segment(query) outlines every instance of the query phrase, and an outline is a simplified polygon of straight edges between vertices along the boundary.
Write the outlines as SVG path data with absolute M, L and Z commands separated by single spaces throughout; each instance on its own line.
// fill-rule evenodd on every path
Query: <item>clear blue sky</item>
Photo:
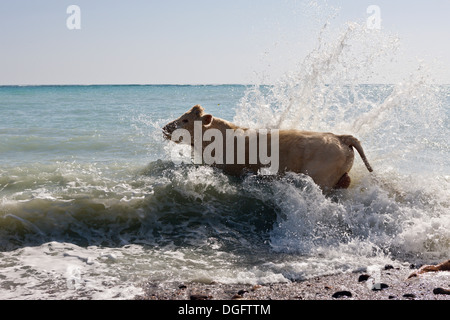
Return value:
M 278 0 L 69 0 L 1 0 L 0 5 L 0 85 L 21 84 L 141 84 L 164 83 L 174 84 L 249 83 L 264 72 L 274 79 L 287 71 L 293 63 L 298 62 L 313 48 L 319 31 L 317 19 L 305 8 L 304 3 L 310 1 Z M 347 21 L 365 21 L 368 16 L 365 9 L 372 4 L 380 6 L 383 29 L 399 35 L 406 59 L 422 58 L 431 64 L 435 78 L 440 82 L 450 83 L 450 0 L 398 0 L 392 1 L 340 0 L 329 0 L 327 4 L 340 8 L 338 17 L 333 22 L 336 26 Z M 67 7 L 74 4 L 81 8 L 81 30 L 70 30 L 66 27 Z M 408 73 L 412 64 L 400 62 L 396 70 L 388 70 L 393 74 Z

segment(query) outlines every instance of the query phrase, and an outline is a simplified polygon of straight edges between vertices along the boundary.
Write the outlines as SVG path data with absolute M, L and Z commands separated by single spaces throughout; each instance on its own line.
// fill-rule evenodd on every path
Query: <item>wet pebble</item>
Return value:
M 199 294 L 195 294 L 190 296 L 190 300 L 208 300 L 212 298 L 213 297 Z
M 363 274 L 359 276 L 358 281 L 359 282 L 363 282 L 367 281 L 370 277 L 371 276 L 367 274 Z
M 339 291 L 335 293 L 331 296 L 334 298 L 351 297 L 352 297 L 352 293 L 348 291 Z
M 442 288 L 435 288 L 433 291 L 434 294 L 439 294 L 450 295 L 450 290 Z
M 377 283 L 372 286 L 372 291 L 380 291 L 389 287 L 387 284 L 383 283 Z

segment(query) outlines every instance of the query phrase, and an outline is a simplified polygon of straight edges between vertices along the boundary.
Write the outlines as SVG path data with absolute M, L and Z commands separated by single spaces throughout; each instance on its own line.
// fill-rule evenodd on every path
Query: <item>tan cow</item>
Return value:
M 354 154 L 353 147 L 357 150 L 369 171 L 373 171 L 358 140 L 351 135 L 337 135 L 330 133 L 322 133 L 293 130 L 279 130 L 277 140 L 278 145 L 274 145 L 273 133 L 267 133 L 267 153 L 278 150 L 277 160 L 279 161 L 277 173 L 292 172 L 305 174 L 311 177 L 317 185 L 321 187 L 323 191 L 340 188 L 348 188 L 351 181 L 348 173 L 352 168 L 354 160 Z M 225 146 L 229 131 L 236 133 L 236 138 L 239 134 L 247 135 L 245 139 L 245 164 L 238 161 L 238 151 L 244 149 L 238 149 L 236 144 L 232 150 L 224 149 L 220 156 L 223 161 L 218 161 L 214 165 L 224 170 L 225 173 L 232 175 L 240 175 L 248 171 L 256 173 L 262 168 L 266 167 L 259 158 L 256 162 L 251 161 L 250 129 L 238 127 L 234 124 L 222 119 L 216 118 L 209 114 L 205 114 L 204 110 L 201 106 L 196 105 L 183 115 L 165 126 L 162 131 L 167 139 L 171 139 L 174 132 L 178 129 L 183 129 L 189 132 L 190 141 L 175 140 L 179 143 L 187 143 L 195 147 L 195 139 L 197 135 L 194 123 L 201 124 L 202 135 L 212 129 L 222 133 L 223 143 L 219 144 Z M 210 144 L 217 141 L 211 139 L 201 140 L 201 151 L 206 150 Z M 234 162 L 226 161 L 230 151 L 234 153 Z M 256 140 L 261 143 L 261 130 L 256 133 Z

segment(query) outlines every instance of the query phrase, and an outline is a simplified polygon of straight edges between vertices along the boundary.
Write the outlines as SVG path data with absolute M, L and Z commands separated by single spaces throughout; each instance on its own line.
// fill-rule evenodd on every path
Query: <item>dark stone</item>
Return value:
M 208 300 L 212 298 L 209 296 L 199 294 L 195 294 L 190 296 L 190 300 Z
M 246 292 L 247 293 L 249 292 L 246 290 L 240 290 L 239 292 L 238 290 L 238 295 L 239 295 L 243 296 Z
M 441 294 L 450 295 L 450 290 L 441 288 L 435 288 L 433 291 L 434 294 Z
M 331 296 L 334 298 L 348 297 L 352 297 L 352 293 L 348 291 L 339 291 L 335 293 Z
M 188 287 L 186 285 L 182 284 L 177 287 L 180 289 L 185 289 Z
M 392 265 L 388 264 L 386 266 L 385 264 L 384 270 L 387 270 L 394 269 L 394 267 Z
M 395 296 L 390 295 L 388 298 L 389 299 L 394 299 L 397 297 Z
M 358 281 L 359 282 L 363 282 L 367 281 L 370 277 L 371 276 L 367 274 L 363 274 L 359 276 Z
M 404 294 L 403 297 L 406 298 L 414 298 L 417 296 L 414 294 Z
M 383 283 L 377 283 L 373 285 L 372 288 L 373 291 L 380 291 L 389 287 L 387 284 Z

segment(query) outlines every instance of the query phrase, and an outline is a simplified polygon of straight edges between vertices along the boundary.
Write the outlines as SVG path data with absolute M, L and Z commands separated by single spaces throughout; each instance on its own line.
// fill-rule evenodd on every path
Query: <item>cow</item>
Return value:
M 272 160 L 278 160 L 275 174 L 280 175 L 287 172 L 301 173 L 311 177 L 314 182 L 325 192 L 335 189 L 345 189 L 349 188 L 351 181 L 349 174 L 354 162 L 354 152 L 353 148 L 357 150 L 369 172 L 374 172 L 365 155 L 360 142 L 354 137 L 350 135 L 336 135 L 332 133 L 324 133 L 295 130 L 257 131 L 246 128 L 242 128 L 228 121 L 208 115 L 202 106 L 196 105 L 177 119 L 169 123 L 162 129 L 164 137 L 177 143 L 189 144 L 201 152 L 207 151 L 213 142 L 224 150 L 215 150 L 214 159 L 220 160 L 210 164 L 222 169 L 226 174 L 238 176 L 248 173 L 257 173 L 267 167 L 267 161 L 253 158 L 251 153 L 257 149 L 251 142 L 253 141 L 258 145 L 261 153 L 262 142 L 267 142 L 267 152 L 271 154 Z M 245 145 L 241 144 L 241 149 L 235 144 L 232 149 L 228 148 L 230 140 L 234 141 L 243 135 L 245 140 Z M 175 131 L 181 129 L 185 133 L 174 135 Z M 245 162 L 239 161 L 239 156 L 245 159 Z M 200 138 L 208 134 L 209 138 Z M 196 128 L 202 132 L 196 132 Z M 214 135 L 214 140 L 210 137 Z

